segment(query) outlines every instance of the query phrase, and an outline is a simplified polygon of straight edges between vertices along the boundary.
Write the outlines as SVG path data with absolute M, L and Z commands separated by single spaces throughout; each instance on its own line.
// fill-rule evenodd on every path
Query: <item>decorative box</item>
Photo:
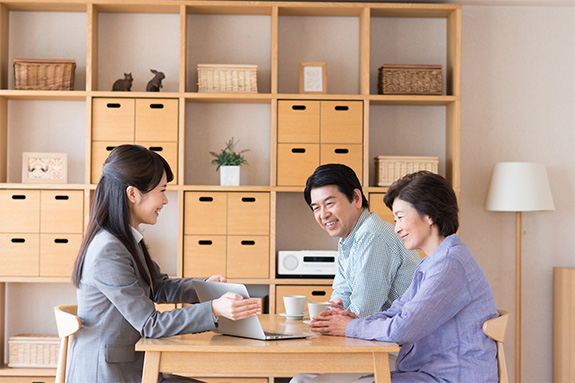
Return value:
M 394 95 L 442 95 L 442 86 L 443 82 L 442 69 L 442 65 L 383 65 L 379 70 L 379 75 L 378 88 L 379 94 Z
M 42 60 L 14 59 L 15 83 L 15 89 L 20 90 L 74 90 L 74 75 L 76 64 L 75 60 Z
M 198 64 L 197 68 L 198 76 L 198 92 L 227 92 L 250 93 L 257 93 L 257 65 L 238 65 L 216 64 Z
M 22 334 L 9 338 L 9 360 L 8 367 L 23 368 L 57 368 L 59 350 L 60 344 L 60 340 L 57 335 L 38 335 Z
M 422 170 L 426 170 L 434 173 L 438 173 L 438 157 L 408 156 L 375 156 L 376 176 L 376 186 L 389 186 L 398 179 L 408 174 Z

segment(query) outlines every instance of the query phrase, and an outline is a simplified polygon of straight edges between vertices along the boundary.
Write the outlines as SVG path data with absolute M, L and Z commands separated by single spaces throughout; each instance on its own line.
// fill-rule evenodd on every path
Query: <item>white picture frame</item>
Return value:
M 47 153 L 23 152 L 22 161 L 22 183 L 67 183 L 67 153 Z
M 326 63 L 320 62 L 309 63 L 299 62 L 299 93 L 327 93 L 327 82 Z

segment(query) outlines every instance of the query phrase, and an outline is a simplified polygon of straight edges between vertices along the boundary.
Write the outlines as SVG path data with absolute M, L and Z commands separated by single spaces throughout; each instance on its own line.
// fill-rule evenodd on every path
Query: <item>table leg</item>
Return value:
M 389 354 L 386 352 L 379 353 L 373 353 L 374 371 L 374 378 L 375 383 L 389 383 L 391 382 L 389 362 Z
M 146 351 L 145 354 L 143 373 L 142 379 L 142 383 L 157 383 L 159 374 L 160 360 L 161 356 L 161 352 L 157 351 Z

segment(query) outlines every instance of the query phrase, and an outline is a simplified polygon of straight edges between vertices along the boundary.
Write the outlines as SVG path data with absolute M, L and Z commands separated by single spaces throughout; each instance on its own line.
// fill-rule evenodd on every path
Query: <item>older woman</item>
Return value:
M 458 209 L 456 196 L 451 186 L 443 177 L 429 172 L 416 172 L 396 181 L 387 191 L 384 201 L 393 212 L 396 223 L 396 231 L 407 249 L 420 249 L 427 255 L 417 266 L 411 285 L 401 297 L 396 300 L 388 310 L 361 319 L 349 311 L 335 310 L 324 312 L 310 323 L 311 330 L 325 335 L 345 336 L 373 340 L 396 342 L 402 346 L 396 364 L 396 371 L 392 371 L 392 382 L 498 382 L 495 342 L 487 337 L 482 330 L 482 323 L 498 315 L 493 292 L 485 275 L 468 248 L 455 233 L 458 228 Z M 302 382 L 325 381 L 326 375 L 313 377 L 298 375 L 291 381 Z M 373 378 L 353 380 L 340 375 L 329 380 L 333 382 L 372 382 Z

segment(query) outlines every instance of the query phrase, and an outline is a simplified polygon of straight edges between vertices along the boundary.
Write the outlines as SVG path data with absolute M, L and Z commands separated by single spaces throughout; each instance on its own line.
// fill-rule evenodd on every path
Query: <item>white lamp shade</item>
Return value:
M 536 163 L 518 162 L 502 162 L 496 164 L 493 170 L 486 202 L 486 209 L 492 211 L 508 211 L 517 212 L 555 210 L 554 204 L 549 184 L 547 173 L 544 165 Z

